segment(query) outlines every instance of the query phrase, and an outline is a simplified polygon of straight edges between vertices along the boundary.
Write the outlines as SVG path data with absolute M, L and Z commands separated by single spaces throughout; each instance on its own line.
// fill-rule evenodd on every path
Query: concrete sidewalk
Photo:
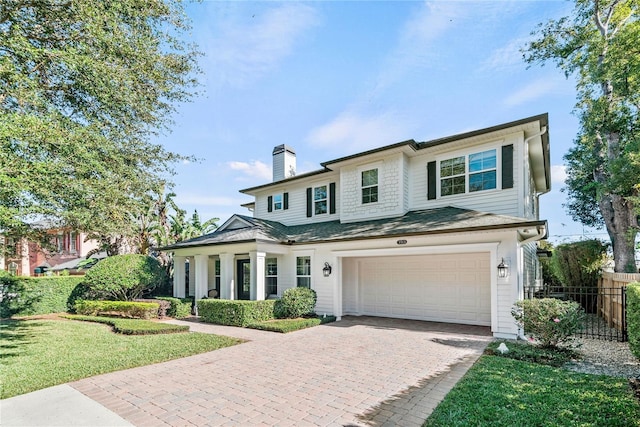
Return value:
M 0 400 L 0 423 L 1 427 L 28 426 L 82 426 L 111 427 L 132 426 L 132 424 L 113 412 L 66 384 L 64 384 L 13 397 L 8 399 Z

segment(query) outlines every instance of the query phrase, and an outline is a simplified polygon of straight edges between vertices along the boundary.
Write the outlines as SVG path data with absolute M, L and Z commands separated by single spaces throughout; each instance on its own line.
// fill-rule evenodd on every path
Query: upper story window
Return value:
M 327 213 L 327 185 L 322 185 L 324 186 L 314 187 L 313 192 L 314 211 L 315 215 L 323 214 Z
M 296 283 L 297 287 L 302 287 L 311 288 L 311 256 L 300 256 L 296 258 Z
M 282 194 L 278 194 L 273 196 L 273 210 L 282 210 L 283 208 L 283 198 Z
M 361 172 L 361 186 L 362 204 L 373 203 L 378 202 L 378 169 L 377 168 L 373 169 L 367 170 Z
M 467 156 L 460 156 L 440 161 L 440 195 L 444 196 L 474 192 L 496 188 L 496 150 L 494 149 L 478 153 L 474 153 Z

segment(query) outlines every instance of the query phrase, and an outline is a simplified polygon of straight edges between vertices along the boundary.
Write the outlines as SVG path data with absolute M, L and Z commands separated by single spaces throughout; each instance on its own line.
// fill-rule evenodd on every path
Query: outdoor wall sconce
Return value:
M 332 268 L 328 262 L 325 262 L 324 264 L 323 273 L 324 277 L 329 277 L 332 271 Z
M 509 266 L 504 262 L 504 258 L 503 257 L 501 263 L 497 266 L 498 272 L 498 277 L 501 278 L 506 278 L 508 275 Z

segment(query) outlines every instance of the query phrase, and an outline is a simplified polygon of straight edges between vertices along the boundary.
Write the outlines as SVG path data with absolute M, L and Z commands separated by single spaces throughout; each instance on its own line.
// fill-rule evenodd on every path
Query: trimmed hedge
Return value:
M 190 326 L 180 325 L 176 325 L 153 322 L 147 320 L 114 318 L 76 315 L 67 315 L 63 317 L 73 320 L 92 322 L 106 324 L 112 326 L 114 332 L 127 335 L 149 335 L 188 332 Z
M 99 301 L 81 300 L 76 302 L 76 312 L 83 315 L 93 316 L 102 315 L 106 315 L 144 319 L 156 318 L 158 314 L 159 304 L 157 303 L 134 302 L 126 301 Z
M 135 299 L 134 302 L 155 303 L 159 305 L 157 316 L 159 318 L 163 318 L 167 316 L 167 312 L 168 312 L 171 306 L 171 302 L 164 300 L 155 298 L 153 299 Z
M 213 323 L 231 326 L 237 326 L 244 327 L 250 324 L 272 319 L 274 318 L 274 310 L 275 300 L 248 301 L 244 300 L 232 300 L 204 299 L 197 301 L 198 313 L 204 322 Z
M 627 299 L 626 304 L 626 315 L 629 346 L 632 353 L 640 360 L 640 281 L 627 285 L 626 296 Z
M 83 285 L 83 276 L 56 276 L 34 277 L 15 277 L 2 274 L 0 278 L 0 318 L 7 318 L 13 316 L 23 316 L 66 312 L 73 309 L 76 300 L 86 298 L 87 288 Z
M 162 300 L 170 302 L 171 306 L 167 311 L 167 315 L 174 318 L 178 319 L 185 318 L 191 316 L 191 311 L 193 302 L 193 298 L 183 298 L 183 299 L 172 297 L 156 297 L 157 300 Z

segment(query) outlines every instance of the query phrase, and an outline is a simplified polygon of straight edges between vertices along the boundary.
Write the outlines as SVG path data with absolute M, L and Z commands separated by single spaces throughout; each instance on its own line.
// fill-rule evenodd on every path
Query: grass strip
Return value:
M 3 320 L 0 326 L 0 376 L 2 383 L 0 394 L 2 399 L 56 385 L 104 373 L 166 361 L 215 350 L 243 342 L 238 339 L 202 333 L 137 335 L 114 334 L 109 327 L 98 323 L 61 320 Z
M 269 331 L 283 333 L 287 333 L 323 324 L 333 322 L 336 320 L 335 316 L 328 316 L 324 317 L 310 318 L 280 319 L 271 320 L 249 324 L 247 327 L 249 328 Z
M 423 427 L 442 426 L 452 427 L 461 426 L 640 426 L 640 406 L 634 397 L 626 379 L 606 376 L 583 374 L 543 365 L 500 357 L 486 355 L 481 357 L 447 396 L 424 423 Z
M 185 325 L 175 325 L 162 323 L 139 319 L 134 319 L 114 318 L 97 316 L 65 315 L 61 317 L 73 320 L 85 321 L 99 323 L 107 324 L 113 327 L 114 332 L 129 335 L 138 335 L 161 334 L 185 332 L 189 332 L 189 326 Z

